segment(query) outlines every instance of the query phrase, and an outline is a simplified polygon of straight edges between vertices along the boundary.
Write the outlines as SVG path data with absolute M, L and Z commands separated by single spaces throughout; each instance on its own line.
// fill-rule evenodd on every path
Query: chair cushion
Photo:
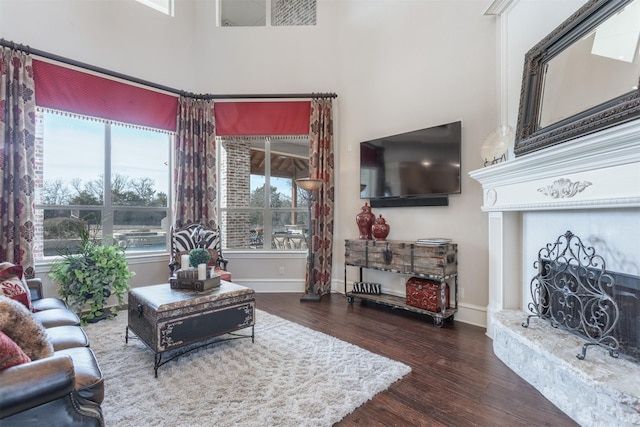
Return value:
M 90 344 L 86 335 L 82 328 L 78 326 L 71 326 L 68 325 L 64 326 L 60 326 L 48 328 L 46 331 L 50 341 L 52 343 L 54 351 L 57 351 L 70 348 L 81 347 L 88 347 Z
M 216 267 L 214 271 L 216 273 L 214 274 L 220 275 L 221 280 L 232 282 L 231 273 L 220 268 Z
M 62 300 L 58 298 L 43 298 L 36 300 L 32 300 L 32 304 L 33 306 L 34 312 L 47 310 L 54 309 L 66 309 L 67 307 L 66 303 Z
M 24 352 L 14 341 L 1 331 L 0 332 L 0 370 L 3 370 L 13 366 L 19 365 L 25 363 L 31 362 L 31 360 Z
M 30 292 L 23 274 L 23 267 L 20 265 L 15 265 L 8 262 L 0 263 L 0 292 L 5 296 L 18 301 L 31 311 L 33 311 Z
M 53 355 L 53 347 L 49 340 L 45 329 L 41 323 L 37 321 L 34 317 L 36 313 L 32 313 L 22 304 L 12 299 L 0 295 L 0 330 L 18 345 L 31 360 L 38 360 Z
M 34 318 L 40 322 L 46 328 L 68 325 L 73 325 L 75 326 L 80 325 L 80 319 L 74 312 L 68 309 L 50 309 L 48 310 L 40 311 L 33 314 Z
M 55 355 L 70 355 L 73 361 L 75 377 L 75 384 L 76 390 L 81 396 L 98 404 L 102 403 L 104 396 L 104 380 L 102 372 L 99 367 L 93 351 L 88 347 L 78 347 L 55 351 Z

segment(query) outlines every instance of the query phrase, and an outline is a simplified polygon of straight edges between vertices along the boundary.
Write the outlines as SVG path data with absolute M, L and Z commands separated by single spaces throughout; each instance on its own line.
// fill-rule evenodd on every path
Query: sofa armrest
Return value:
M 27 279 L 26 281 L 30 291 L 31 299 L 32 300 L 36 300 L 41 299 L 43 298 L 42 281 L 40 278 L 33 278 L 31 279 Z
M 0 372 L 0 425 L 8 427 L 37 427 L 48 425 L 71 427 L 80 426 L 85 427 L 89 426 L 104 427 L 104 417 L 99 404 L 80 397 L 75 389 L 75 378 L 73 362 L 69 355 L 55 355 L 51 357 L 12 367 Z
M 15 366 L 4 370 L 0 372 L 0 414 L 0 419 L 46 403 L 64 396 L 73 391 L 75 387 L 75 375 L 71 357 L 65 355 L 55 356 Z

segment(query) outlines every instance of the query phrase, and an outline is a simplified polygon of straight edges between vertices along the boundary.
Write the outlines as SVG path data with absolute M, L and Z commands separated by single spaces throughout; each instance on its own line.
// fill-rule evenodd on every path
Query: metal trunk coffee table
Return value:
M 128 324 L 126 328 L 125 340 L 128 344 L 130 330 L 154 352 L 154 373 L 156 378 L 160 366 L 185 353 L 207 345 L 231 339 L 250 338 L 254 341 L 255 308 L 255 294 L 252 289 L 222 280 L 219 288 L 201 292 L 172 289 L 168 283 L 131 289 L 128 295 Z M 236 334 L 232 332 L 251 327 L 251 334 Z M 168 352 L 169 358 L 163 360 L 163 355 Z M 230 336 L 220 337 L 226 334 Z

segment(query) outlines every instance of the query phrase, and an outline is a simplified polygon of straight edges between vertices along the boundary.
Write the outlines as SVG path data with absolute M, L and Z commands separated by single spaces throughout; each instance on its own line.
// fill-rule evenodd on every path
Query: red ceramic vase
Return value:
M 365 205 L 361 208 L 361 212 L 356 215 L 356 221 L 359 228 L 359 239 L 364 240 L 372 240 L 371 229 L 373 224 L 376 216 L 372 213 L 371 208 L 366 202 Z
M 377 241 L 384 241 L 388 235 L 390 230 L 390 226 L 386 222 L 384 218 L 380 215 L 375 221 L 371 229 L 373 235 Z

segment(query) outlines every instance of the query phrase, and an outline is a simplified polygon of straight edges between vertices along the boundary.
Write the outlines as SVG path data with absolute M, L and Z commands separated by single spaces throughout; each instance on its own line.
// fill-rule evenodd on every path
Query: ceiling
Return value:
M 284 154 L 272 153 L 271 158 L 271 176 L 283 178 L 290 178 L 294 179 L 302 177 L 309 177 L 309 172 L 308 159 Z M 251 165 L 251 174 L 265 175 L 265 152 L 261 150 L 252 149 L 250 157 Z

